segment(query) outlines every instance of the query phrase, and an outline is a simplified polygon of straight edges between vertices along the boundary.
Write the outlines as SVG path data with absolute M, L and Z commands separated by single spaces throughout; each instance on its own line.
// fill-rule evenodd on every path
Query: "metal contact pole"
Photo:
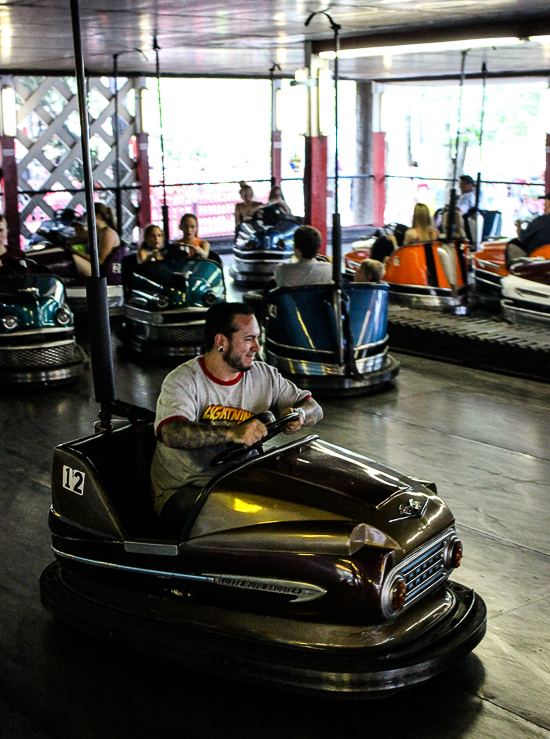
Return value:
M 166 196 L 165 167 L 165 154 L 163 130 L 162 115 L 162 105 L 160 85 L 160 80 L 159 47 L 155 35 L 153 48 L 156 56 L 156 71 L 158 95 L 159 118 L 160 130 L 161 157 L 162 179 L 163 201 L 162 209 L 164 238 L 164 245 L 168 248 L 169 242 L 169 215 Z
M 335 210 L 332 220 L 332 245 L 333 267 L 333 279 L 336 286 L 340 287 L 342 283 L 342 275 L 341 262 L 342 258 L 341 239 L 341 223 L 339 211 L 338 190 L 339 190 L 338 169 L 338 92 L 339 68 L 339 31 L 341 26 L 335 23 L 329 15 L 328 17 L 334 32 L 334 39 L 335 61 L 334 69 L 335 89 Z
M 476 184 L 476 196 L 475 207 L 477 212 L 479 207 L 482 163 L 482 150 L 484 126 L 485 104 L 486 96 L 487 67 L 485 62 L 482 63 L 482 77 L 483 81 L 482 94 L 482 100 L 480 124 L 479 147 L 479 169 Z
M 339 60 L 338 56 L 339 52 L 339 33 L 341 26 L 335 22 L 331 16 L 325 11 L 317 11 L 311 13 L 305 23 L 306 28 L 316 14 L 321 14 L 326 16 L 334 33 L 334 41 L 335 63 L 334 67 L 335 89 L 335 196 L 335 209 L 332 219 L 332 247 L 333 269 L 333 281 L 337 287 L 341 287 L 342 283 L 341 256 L 341 226 L 340 215 L 338 211 L 338 86 Z
M 114 168 L 115 180 L 115 194 L 116 216 L 117 231 L 120 237 L 122 237 L 122 208 L 120 184 L 120 146 L 119 135 L 120 131 L 119 122 L 118 76 L 118 52 L 113 57 L 114 89 L 114 122 L 113 129 L 115 145 L 115 164 Z
M 90 256 L 92 276 L 87 278 L 86 287 L 95 396 L 102 406 L 101 414 L 105 427 L 110 428 L 111 413 L 109 405 L 115 398 L 115 388 L 107 298 L 107 279 L 100 276 L 96 223 L 94 210 L 92 170 L 89 141 L 89 128 L 86 95 L 84 63 L 80 30 L 80 17 L 78 0 L 70 0 L 75 60 L 75 68 L 78 96 L 84 178 L 87 213 L 89 256 Z
M 465 74 L 465 64 L 468 51 L 462 51 L 462 59 L 460 85 L 459 94 L 458 117 L 457 129 L 455 147 L 455 151 L 452 186 L 450 194 L 449 210 L 447 222 L 446 235 L 447 241 L 451 241 L 454 235 L 455 225 L 455 213 L 457 200 L 456 185 L 460 136 L 461 118 L 462 96 Z

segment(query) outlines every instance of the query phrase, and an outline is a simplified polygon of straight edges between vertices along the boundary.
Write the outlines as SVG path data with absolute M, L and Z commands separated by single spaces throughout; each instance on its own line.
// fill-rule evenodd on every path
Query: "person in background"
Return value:
M 164 241 L 164 233 L 162 229 L 155 224 L 150 224 L 144 229 L 143 240 L 138 248 L 137 257 L 137 263 L 138 265 L 153 261 L 164 260 L 164 253 L 163 249 Z
M 461 175 L 459 178 L 459 187 L 461 194 L 457 200 L 457 208 L 464 216 L 471 208 L 475 207 L 476 200 L 475 183 L 472 177 L 468 175 Z
M 421 243 L 436 240 L 439 236 L 439 231 L 433 225 L 431 216 L 428 207 L 422 203 L 417 203 L 414 207 L 412 227 L 405 232 L 403 245 L 406 246 L 410 244 Z
M 384 265 L 384 266 L 388 264 L 395 249 L 395 242 L 389 236 L 380 236 L 375 241 L 370 252 L 370 257 L 372 260 L 376 260 Z
M 372 283 L 379 284 L 381 281 L 385 271 L 385 265 L 378 260 L 372 259 L 366 259 L 361 262 L 354 276 L 353 282 Z
M 507 243 L 505 254 L 505 261 L 507 270 L 516 260 L 530 256 L 532 252 L 541 247 L 550 244 L 550 191 L 540 198 L 544 200 L 544 214 L 533 219 L 529 224 L 525 230 L 521 230 L 521 223 L 517 225 L 518 237 Z
M 268 202 L 264 205 L 262 205 L 255 210 L 254 215 L 259 218 L 261 217 L 262 210 L 269 208 L 271 206 L 276 206 L 281 213 L 286 215 L 290 215 L 291 211 L 284 198 L 280 187 L 276 185 L 271 188 L 269 195 Z
M 236 228 L 242 223 L 251 219 L 253 214 L 257 208 L 263 205 L 261 202 L 254 200 L 254 193 L 252 187 L 244 181 L 241 181 L 239 194 L 243 202 L 235 204 L 235 226 Z
M 197 234 L 199 226 L 197 216 L 192 213 L 185 213 L 180 220 L 180 229 L 183 233 L 183 238 L 173 243 L 179 255 L 184 254 L 190 258 L 205 259 L 209 258 L 210 248 L 209 242 L 200 239 Z
M 301 226 L 294 232 L 294 252 L 297 261 L 280 264 L 277 268 L 274 277 L 277 287 L 292 287 L 300 285 L 323 284 L 332 284 L 332 265 L 327 262 L 320 261 L 316 259 L 322 244 L 321 233 L 315 228 L 311 226 Z
M 114 249 L 120 245 L 120 239 L 116 230 L 116 221 L 113 209 L 102 203 L 97 202 L 93 204 L 96 222 L 98 245 L 98 258 L 100 269 Z M 91 261 L 88 253 L 84 252 L 80 253 L 73 253 L 73 258 L 77 271 L 82 278 L 91 276 Z M 88 242 L 88 235 L 87 230 L 80 221 L 75 221 L 75 236 L 67 240 L 70 245 L 80 245 Z

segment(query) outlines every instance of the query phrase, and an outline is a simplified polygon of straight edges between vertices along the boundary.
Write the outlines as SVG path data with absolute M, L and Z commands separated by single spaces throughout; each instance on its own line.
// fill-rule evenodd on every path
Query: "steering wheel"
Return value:
M 260 451 L 263 445 L 282 431 L 282 427 L 288 423 L 296 420 L 302 415 L 298 412 L 294 412 L 271 422 L 266 425 L 267 431 L 267 435 L 254 444 L 249 446 L 238 443 L 231 443 L 221 452 L 214 457 L 210 462 L 210 466 L 215 467 L 229 462 L 233 462 L 245 457 L 252 451 Z M 263 414 L 259 414 L 247 420 L 249 422 L 254 419 L 262 420 Z

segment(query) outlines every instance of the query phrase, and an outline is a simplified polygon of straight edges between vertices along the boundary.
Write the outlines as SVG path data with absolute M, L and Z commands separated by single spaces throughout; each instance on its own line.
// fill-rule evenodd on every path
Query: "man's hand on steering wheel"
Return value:
M 297 413 L 299 414 L 297 418 L 288 423 L 283 426 L 282 431 L 286 434 L 292 434 L 297 432 L 304 425 L 305 419 L 303 409 L 290 407 L 285 409 L 281 413 L 281 418 L 282 418 L 288 415 Z
M 228 441 L 239 444 L 243 444 L 247 447 L 251 446 L 262 439 L 267 435 L 267 430 L 266 425 L 256 418 L 253 418 L 248 421 L 236 425 L 228 429 Z

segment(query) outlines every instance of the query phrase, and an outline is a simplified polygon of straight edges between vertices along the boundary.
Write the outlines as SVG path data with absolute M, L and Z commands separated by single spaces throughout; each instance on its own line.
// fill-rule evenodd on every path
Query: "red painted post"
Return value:
M 136 164 L 137 180 L 141 187 L 140 191 L 139 208 L 139 224 L 142 231 L 151 221 L 150 176 L 149 171 L 148 148 L 148 134 L 139 132 L 136 136 Z
M 271 173 L 272 179 L 276 185 L 280 185 L 281 181 L 281 131 L 274 129 L 271 134 Z
M 550 135 L 548 132 L 546 135 L 546 149 L 545 147 L 546 155 L 546 159 L 545 180 L 545 192 L 550 192 Z
M 0 138 L 0 165 L 2 173 L 2 182 L 4 205 L 4 212 L 8 225 L 9 232 L 8 241 L 8 253 L 12 256 L 20 254 L 21 250 L 20 221 L 18 203 L 18 191 L 17 187 L 18 181 L 17 165 L 15 155 L 15 137 L 2 135 Z
M 327 136 L 309 137 L 305 136 L 304 196 L 305 212 L 305 223 L 313 226 L 321 232 L 322 238 L 321 254 L 326 254 L 327 229 Z
M 385 181 L 386 169 L 386 152 L 385 133 L 381 132 L 374 132 L 372 136 L 373 172 L 374 179 L 373 184 L 373 225 L 378 226 L 384 226 L 384 219 L 386 200 L 386 185 Z

